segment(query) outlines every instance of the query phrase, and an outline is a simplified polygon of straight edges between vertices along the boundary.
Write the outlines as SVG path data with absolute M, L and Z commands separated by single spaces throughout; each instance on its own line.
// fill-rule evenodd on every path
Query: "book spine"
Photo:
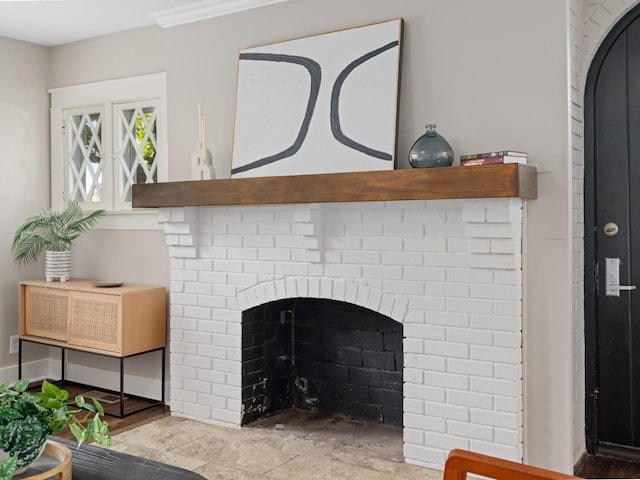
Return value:
M 498 151 L 494 152 L 490 152 L 473 154 L 463 155 L 460 156 L 460 160 L 466 160 L 483 158 L 490 157 L 508 156 L 527 157 L 527 153 L 523 152 L 507 151 Z
M 517 163 L 526 164 L 526 157 L 518 157 L 503 155 L 498 156 L 490 156 L 481 158 L 469 159 L 461 159 L 460 164 L 462 166 L 489 165 L 494 164 L 500 164 Z

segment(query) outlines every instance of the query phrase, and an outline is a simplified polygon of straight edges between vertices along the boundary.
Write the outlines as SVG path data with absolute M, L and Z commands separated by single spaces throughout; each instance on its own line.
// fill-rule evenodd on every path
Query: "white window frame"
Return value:
M 65 111 L 90 106 L 106 105 L 109 111 L 112 103 L 132 102 L 149 99 L 156 99 L 158 120 L 156 128 L 159 141 L 157 158 L 157 176 L 158 182 L 168 181 L 168 161 L 166 79 L 166 73 L 152 74 L 58 88 L 50 89 L 51 101 L 51 200 L 52 208 L 59 209 L 64 208 L 67 179 L 67 168 L 65 164 L 65 136 L 62 131 Z M 100 220 L 96 228 L 115 229 L 162 230 L 162 225 L 158 223 L 157 209 L 111 209 Z M 113 125 L 108 112 L 108 122 Z

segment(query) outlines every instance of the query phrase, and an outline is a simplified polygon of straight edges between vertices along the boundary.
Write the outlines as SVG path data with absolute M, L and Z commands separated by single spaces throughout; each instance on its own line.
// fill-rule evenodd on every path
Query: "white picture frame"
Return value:
M 389 21 L 240 50 L 239 58 L 236 112 L 231 170 L 231 177 L 257 177 L 362 171 L 391 170 L 395 168 L 398 99 L 401 57 L 402 18 Z

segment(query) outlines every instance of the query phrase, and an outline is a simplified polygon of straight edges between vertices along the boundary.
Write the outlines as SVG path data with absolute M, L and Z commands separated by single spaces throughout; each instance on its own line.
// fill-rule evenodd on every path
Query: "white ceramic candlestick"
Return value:
M 198 109 L 199 135 L 199 142 L 198 146 L 193 152 L 191 156 L 191 180 L 208 180 L 216 178 L 215 171 L 213 167 L 213 160 L 212 153 L 207 149 L 206 134 L 206 123 L 203 111 L 202 102 L 199 102 Z
M 208 151 L 207 147 L 206 134 L 206 121 L 204 116 L 203 116 L 201 121 L 202 125 L 202 136 L 200 140 L 202 149 L 202 154 L 203 158 L 207 156 L 206 152 Z
M 202 155 L 204 151 L 202 145 L 199 145 L 193 152 L 191 158 L 191 180 L 206 180 L 215 179 L 216 177 L 215 171 L 213 167 L 213 160 L 212 153 L 207 150 L 206 153 L 206 157 Z

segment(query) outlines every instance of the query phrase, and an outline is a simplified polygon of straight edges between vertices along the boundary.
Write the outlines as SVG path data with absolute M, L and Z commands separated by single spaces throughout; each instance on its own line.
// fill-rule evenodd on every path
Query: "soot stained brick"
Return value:
M 292 406 L 347 416 L 356 419 L 402 426 L 402 337 L 402 325 L 383 315 L 348 303 L 318 299 L 298 298 L 269 303 L 244 312 L 242 334 L 243 356 L 242 361 L 243 383 L 243 424 Z

